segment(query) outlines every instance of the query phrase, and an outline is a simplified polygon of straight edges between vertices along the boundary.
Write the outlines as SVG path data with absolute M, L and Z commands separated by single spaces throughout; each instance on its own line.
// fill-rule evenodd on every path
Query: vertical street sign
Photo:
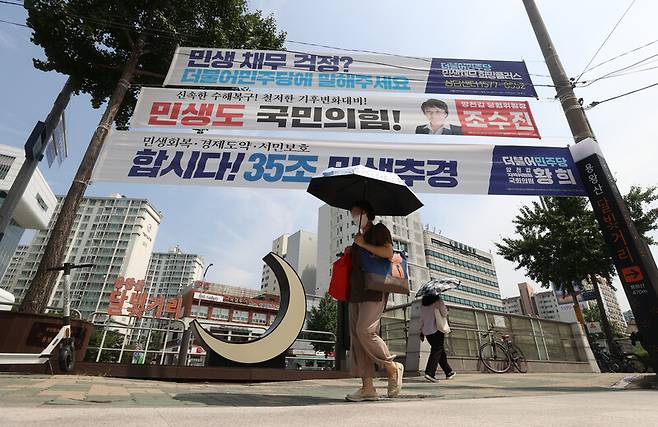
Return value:
M 629 212 L 624 203 L 621 195 L 615 185 L 610 185 L 614 180 L 597 143 L 589 138 L 570 148 L 579 171 L 595 215 L 601 227 L 602 234 L 608 247 L 624 290 L 635 317 L 642 338 L 641 342 L 652 358 L 653 367 L 658 366 L 658 309 L 658 269 L 647 244 L 634 227 L 628 227 L 632 222 Z

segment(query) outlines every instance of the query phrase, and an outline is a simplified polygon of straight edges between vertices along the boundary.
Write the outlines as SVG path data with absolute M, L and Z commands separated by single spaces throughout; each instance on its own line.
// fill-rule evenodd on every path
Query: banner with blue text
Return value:
M 525 64 L 521 61 L 506 61 L 411 57 L 394 55 L 341 53 L 309 53 L 305 52 L 179 47 L 175 52 L 164 86 L 231 87 L 281 88 L 286 89 L 358 90 L 388 92 L 526 97 L 538 97 Z
M 575 196 L 584 195 L 583 186 L 568 148 L 448 144 L 434 145 L 418 143 L 386 143 L 347 141 L 316 141 L 286 138 L 264 138 L 231 136 L 176 134 L 149 132 L 111 131 L 92 175 L 92 181 L 106 181 L 163 184 L 181 184 L 265 188 L 305 189 L 312 177 L 331 167 L 344 167 L 362 164 L 376 169 L 395 173 L 415 192 L 466 194 L 489 194 Z

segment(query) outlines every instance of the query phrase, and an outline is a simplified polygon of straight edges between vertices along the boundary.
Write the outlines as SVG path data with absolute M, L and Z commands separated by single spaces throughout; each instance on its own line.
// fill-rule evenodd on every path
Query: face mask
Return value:
M 362 230 L 368 221 L 367 216 L 364 214 L 360 214 L 358 215 L 353 215 L 352 218 L 353 223 L 358 227 L 359 223 Z

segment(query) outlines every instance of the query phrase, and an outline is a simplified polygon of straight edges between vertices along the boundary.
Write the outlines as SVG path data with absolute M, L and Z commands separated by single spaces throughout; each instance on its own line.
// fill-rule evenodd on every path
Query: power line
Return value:
M 622 71 L 628 70 L 641 64 L 646 65 L 646 62 L 650 59 L 658 57 L 658 54 L 653 54 L 634 63 L 630 65 L 614 70 L 594 79 L 587 81 L 583 81 L 581 87 L 586 87 L 602 79 L 610 77 Z
M 600 80 L 612 78 L 621 77 L 634 74 L 643 72 L 655 69 L 658 69 L 658 66 L 654 66 L 650 67 L 637 70 L 634 70 L 623 73 L 600 77 L 590 83 L 580 86 L 578 87 L 586 87 L 590 85 L 590 84 Z M 650 63 L 654 63 L 654 62 L 658 61 L 658 60 L 653 60 L 655 61 L 650 61 Z
M 632 53 L 642 49 L 650 46 L 656 43 L 658 43 L 658 39 L 657 39 L 635 48 L 624 52 L 618 55 L 607 60 L 601 62 L 589 68 L 586 72 L 589 72 L 605 64 Z
M 120 29 L 136 31 L 148 35 L 166 38 L 171 40 L 182 41 L 197 42 L 201 40 L 188 37 L 190 33 L 182 33 L 177 31 L 148 27 L 136 28 L 128 24 L 101 18 L 78 14 L 69 7 L 67 7 L 64 13 L 95 25 L 104 25 Z M 312 46 L 329 48 L 333 49 L 384 55 L 389 56 L 421 60 L 430 63 L 431 59 L 366 50 L 345 48 L 300 41 L 288 40 L 288 42 Z M 358 62 L 375 65 L 380 65 L 410 71 L 426 71 L 425 69 L 391 64 L 384 62 L 362 60 Z M 548 84 L 537 84 L 529 83 L 529 86 L 540 87 L 555 87 L 554 85 Z M 308 54 L 308 52 L 289 50 L 284 50 L 291 53 Z M 15 23 L 7 21 L 0 21 L 29 28 L 27 25 Z M 551 76 L 536 74 L 529 75 L 540 77 L 549 77 Z M 409 81 L 421 81 L 423 80 L 410 78 Z M 294 68 L 282 66 L 283 69 L 294 69 Z M 238 63 L 237 59 L 231 62 Z
M 24 4 L 22 3 L 13 2 L 4 0 L 0 0 L 0 3 L 4 4 L 17 6 L 24 7 Z
M 162 29 L 151 27 L 146 27 L 136 28 L 131 25 L 107 19 L 82 15 L 73 10 L 69 6 L 65 8 L 64 13 L 87 22 L 91 24 L 100 25 L 139 32 L 148 35 L 165 38 L 177 41 L 187 41 L 196 43 L 202 40 L 189 37 L 189 33 L 180 32 L 172 30 Z M 357 51 L 368 53 L 377 53 L 385 55 L 422 60 L 429 63 L 431 59 L 407 56 L 371 51 L 344 48 L 298 41 L 289 41 L 296 43 L 342 50 Z M 397 65 L 384 62 L 360 60 L 364 64 L 380 65 L 396 69 L 411 71 L 425 71 L 427 69 L 407 66 Z M 554 85 L 546 84 L 535 84 L 529 83 L 529 86 L 540 87 L 554 87 Z M 289 50 L 284 50 L 291 53 L 307 54 L 309 52 Z M 292 70 L 296 68 L 283 66 L 279 68 Z M 424 81 L 420 79 L 409 78 L 410 81 Z M 238 60 L 232 60 L 233 64 L 239 62 Z
M 596 106 L 609 101 L 617 99 L 648 89 L 652 87 L 658 86 L 658 82 L 646 86 L 632 91 L 631 91 L 609 98 L 605 99 L 601 101 L 595 101 L 588 105 L 585 109 L 589 110 L 590 109 L 595 107 Z
M 608 34 L 602 43 L 596 51 L 581 73 L 575 80 L 576 84 L 582 76 L 587 70 L 598 54 L 604 46 L 614 32 L 628 12 L 632 7 L 636 0 L 632 0 L 627 8 L 612 29 Z
M 599 78 L 597 81 L 599 80 L 612 78 L 621 77 L 651 70 L 658 69 L 658 66 L 655 66 L 651 67 L 638 70 L 630 71 L 625 73 L 617 74 Z M 583 86 L 580 87 L 586 87 L 587 85 Z
M 321 44 L 291 40 L 286 40 L 287 43 L 291 43 L 310 46 L 327 48 L 332 49 L 346 51 L 366 53 L 397 57 L 413 59 L 422 60 L 429 62 L 431 61 L 426 58 L 411 56 L 390 53 L 375 51 L 358 49 L 339 47 Z
M 2 23 L 9 24 L 17 26 L 25 27 L 26 28 L 30 28 L 29 26 L 24 24 L 10 21 L 8 21 L 0 19 L 1 24 Z

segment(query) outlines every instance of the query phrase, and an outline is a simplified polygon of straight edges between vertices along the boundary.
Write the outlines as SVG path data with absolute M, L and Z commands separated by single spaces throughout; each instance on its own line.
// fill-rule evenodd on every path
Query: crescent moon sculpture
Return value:
M 304 288 L 300 278 L 290 264 L 277 254 L 271 252 L 262 259 L 272 270 L 278 282 L 280 290 L 280 307 L 275 319 L 266 332 L 251 341 L 233 343 L 215 337 L 196 320 L 190 323 L 196 335 L 205 345 L 209 349 L 229 360 L 240 363 L 251 364 L 264 362 L 279 356 L 289 348 L 297 338 L 304 325 L 306 313 L 306 298 Z

